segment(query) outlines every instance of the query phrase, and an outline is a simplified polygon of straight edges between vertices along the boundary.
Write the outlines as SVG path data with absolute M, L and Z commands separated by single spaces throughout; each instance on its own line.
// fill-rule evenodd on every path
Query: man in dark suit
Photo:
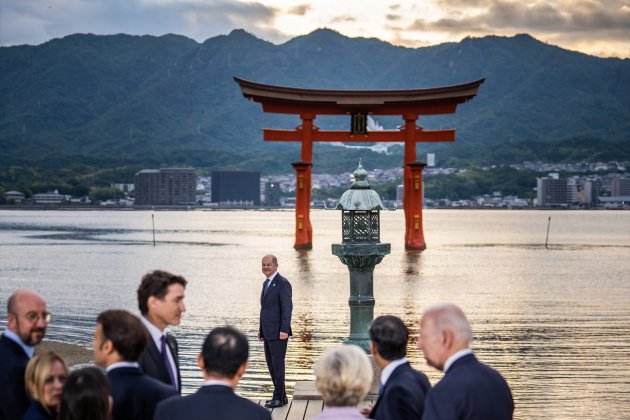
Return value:
M 35 346 L 43 340 L 51 316 L 47 309 L 46 303 L 42 297 L 30 290 L 20 289 L 13 293 L 9 298 L 7 304 L 7 327 L 0 339 L 0 420 L 11 420 L 20 419 L 26 411 L 30 403 L 29 397 L 26 393 L 24 377 L 27 363 L 34 356 Z
M 177 395 L 175 388 L 165 384 L 143 373 L 137 361 L 147 343 L 148 337 L 145 329 L 140 320 L 125 310 L 109 310 L 98 314 L 93 347 L 95 362 L 106 369 L 111 388 L 113 403 L 112 420 L 139 420 L 152 419 L 157 403 L 171 396 Z
M 291 326 L 292 304 L 292 289 L 289 281 L 278 273 L 278 262 L 276 257 L 272 255 L 266 255 L 262 260 L 262 273 L 266 276 L 261 293 L 261 307 L 260 316 L 259 339 L 263 341 L 266 361 L 274 387 L 273 397 L 264 404 L 269 408 L 274 408 L 286 405 L 288 401 L 285 389 L 285 358 L 287 349 L 288 339 L 292 334 Z
M 432 388 L 426 398 L 424 420 L 445 420 L 456 419 L 479 420 L 512 420 L 514 405 L 510 389 L 506 381 L 497 371 L 478 361 L 470 348 L 472 337 L 471 327 L 462 310 L 454 304 L 440 304 L 425 311 L 420 323 L 420 331 L 417 343 L 428 364 L 445 373 L 443 378 Z
M 379 396 L 374 406 L 369 413 L 369 417 L 378 420 L 401 420 L 422 419 L 425 397 L 431 386 L 425 374 L 413 369 L 406 357 L 407 346 L 409 334 L 408 329 L 400 318 L 393 316 L 380 316 L 373 321 L 369 329 L 370 341 L 370 348 L 374 362 L 381 370 L 379 381 Z
M 183 397 L 176 397 L 165 400 L 158 405 L 155 415 L 154 420 L 223 420 L 228 419 L 271 420 L 270 412 L 250 401 L 235 394 L 234 389 L 238 384 L 246 369 L 249 352 L 249 345 L 246 337 L 235 328 L 227 326 L 213 329 L 207 336 L 203 344 L 202 350 L 197 359 L 198 366 L 202 371 L 205 381 L 202 387 L 194 394 Z
M 167 326 L 179 325 L 182 315 L 186 309 L 184 304 L 186 281 L 183 277 L 164 271 L 157 270 L 144 275 L 137 291 L 139 309 L 142 315 L 141 320 L 149 334 L 149 339 L 146 347 L 139 359 L 140 366 L 145 373 L 158 380 L 175 387 L 181 393 L 181 379 L 179 367 L 178 346 L 175 337 L 166 331 Z

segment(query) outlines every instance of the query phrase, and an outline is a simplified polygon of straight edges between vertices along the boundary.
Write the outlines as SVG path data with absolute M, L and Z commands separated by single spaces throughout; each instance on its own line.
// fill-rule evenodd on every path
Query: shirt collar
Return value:
M 276 272 L 272 273 L 272 275 L 267 278 L 270 280 L 270 284 L 272 282 L 278 273 L 278 271 L 274 271 Z
M 408 363 L 408 359 L 405 357 L 391 361 L 388 365 L 384 367 L 381 373 L 380 380 L 381 385 L 384 386 L 395 369 L 399 366 L 403 364 Z
M 138 362 L 134 362 L 120 361 L 122 362 L 117 362 L 110 365 L 106 368 L 106 372 L 109 372 L 115 369 L 120 368 L 132 367 L 136 368 L 140 368 L 140 366 Z
M 226 386 L 231 388 L 232 387 L 230 383 L 227 381 L 216 379 L 207 379 L 209 380 L 204 381 L 203 386 L 210 386 L 217 385 Z
M 24 343 L 21 339 L 16 333 L 9 329 L 5 329 L 3 333 L 4 336 L 10 339 L 20 346 L 24 351 L 29 358 L 32 358 L 34 354 L 35 350 L 34 346 L 30 346 Z
M 159 348 L 161 344 L 161 338 L 165 333 L 166 335 L 166 330 L 162 331 L 143 316 L 140 319 L 147 329 L 153 340 L 156 344 L 157 347 Z
M 463 357 L 470 354 L 473 354 L 473 352 L 470 348 L 466 348 L 459 351 L 451 355 L 445 362 L 443 372 L 447 372 L 452 365 L 458 360 Z

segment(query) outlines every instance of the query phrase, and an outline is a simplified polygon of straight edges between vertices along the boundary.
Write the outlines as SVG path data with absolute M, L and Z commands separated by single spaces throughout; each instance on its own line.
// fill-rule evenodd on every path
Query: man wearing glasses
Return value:
M 20 419 L 27 410 L 29 403 L 29 399 L 26 393 L 24 381 L 24 376 L 26 365 L 35 352 L 35 346 L 41 342 L 45 335 L 47 327 L 51 319 L 51 315 L 47 310 L 46 303 L 41 296 L 31 290 L 21 289 L 14 292 L 9 298 L 7 304 L 7 327 L 0 338 L 0 420 L 7 420 Z

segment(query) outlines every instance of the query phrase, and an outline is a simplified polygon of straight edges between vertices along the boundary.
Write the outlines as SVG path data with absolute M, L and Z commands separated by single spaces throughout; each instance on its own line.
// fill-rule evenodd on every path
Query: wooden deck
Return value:
M 293 397 L 286 406 L 270 410 L 272 415 L 272 420 L 310 420 L 315 418 L 323 409 L 323 402 L 316 390 L 313 382 L 305 382 L 296 383 Z M 365 408 L 374 403 L 377 397 L 374 393 L 370 393 L 363 402 L 359 405 L 359 409 Z M 260 405 L 264 405 L 264 400 L 254 400 Z
M 291 399 L 288 405 L 278 408 L 270 410 L 272 415 L 272 420 L 310 420 L 315 418 L 320 413 L 323 408 L 323 402 L 321 399 L 317 400 Z M 359 404 L 359 410 L 372 404 L 373 404 L 374 400 L 366 400 Z M 255 401 L 261 405 L 264 405 L 264 400 Z

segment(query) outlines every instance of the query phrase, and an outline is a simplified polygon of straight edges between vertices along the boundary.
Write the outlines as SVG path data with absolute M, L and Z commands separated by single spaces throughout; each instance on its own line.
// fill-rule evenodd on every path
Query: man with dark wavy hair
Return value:
M 95 362 L 106 369 L 108 379 L 110 383 L 113 402 L 113 409 L 112 414 L 113 420 L 137 420 L 152 419 L 157 403 L 164 399 L 177 394 L 175 389 L 143 373 L 137 361 L 144 349 L 148 339 L 146 330 L 139 319 L 127 311 L 121 310 L 107 310 L 98 315 L 93 346 Z
M 184 302 L 187 281 L 181 276 L 160 270 L 156 270 L 143 276 L 141 283 L 137 291 L 139 309 L 142 315 L 141 320 L 149 334 L 149 339 L 146 347 L 139 359 L 139 364 L 145 373 L 158 380 L 174 387 L 181 393 L 181 378 L 179 369 L 178 346 L 177 341 L 174 336 L 166 331 L 167 326 L 179 325 L 182 316 L 186 309 Z
M 207 336 L 197 360 L 198 365 L 204 375 L 204 384 L 196 393 L 183 397 L 174 397 L 160 403 L 156 410 L 154 420 L 219 420 L 228 419 L 271 420 L 270 412 L 251 401 L 234 394 L 234 389 L 246 371 L 249 352 L 249 345 L 246 337 L 238 330 L 230 326 L 214 328 Z

